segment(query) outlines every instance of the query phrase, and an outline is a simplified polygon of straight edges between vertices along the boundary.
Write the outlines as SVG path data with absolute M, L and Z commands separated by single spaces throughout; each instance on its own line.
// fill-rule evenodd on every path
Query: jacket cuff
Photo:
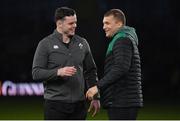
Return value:
M 98 89 L 98 93 L 93 96 L 93 99 L 96 100 L 100 100 L 100 93 Z

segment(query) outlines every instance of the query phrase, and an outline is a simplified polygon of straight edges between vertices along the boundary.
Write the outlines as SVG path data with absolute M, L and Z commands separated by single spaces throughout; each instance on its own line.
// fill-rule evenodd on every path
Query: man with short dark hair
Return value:
M 75 30 L 77 26 L 77 20 L 76 13 L 73 9 L 66 7 L 62 7 L 57 9 L 56 8 L 55 16 L 56 28 L 53 33 L 43 39 L 39 43 L 34 56 L 32 71 L 33 79 L 36 80 L 43 80 L 44 88 L 44 97 L 45 101 L 44 106 L 44 118 L 47 120 L 62 119 L 66 119 L 70 120 L 77 119 L 82 120 L 86 119 L 87 110 L 86 105 L 86 100 L 85 95 L 86 87 L 89 88 L 95 86 L 97 82 L 97 71 L 91 51 L 89 45 L 85 39 L 75 34 Z M 100 107 L 98 100 L 92 100 L 90 107 L 95 108 L 94 115 L 96 114 Z
M 103 107 L 107 109 L 109 118 L 111 120 L 135 120 L 137 117 L 138 109 L 143 106 L 142 90 L 141 83 L 141 71 L 140 58 L 138 48 L 138 39 L 134 28 L 126 26 L 126 19 L 124 14 L 121 10 L 117 9 L 112 9 L 105 13 L 103 21 L 103 28 L 107 37 L 111 39 L 107 50 L 106 55 L 104 70 L 104 74 L 103 78 L 98 81 L 96 86 L 92 87 L 87 91 L 86 95 L 89 99 L 93 99 L 93 97 L 100 89 L 101 99 L 101 103 Z

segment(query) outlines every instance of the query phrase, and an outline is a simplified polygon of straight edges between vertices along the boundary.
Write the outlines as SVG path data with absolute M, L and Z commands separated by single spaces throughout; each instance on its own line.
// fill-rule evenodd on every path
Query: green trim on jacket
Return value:
M 118 38 L 123 37 L 125 37 L 125 33 L 121 32 L 117 34 L 113 37 L 113 38 L 108 47 L 106 54 L 106 56 L 111 52 L 114 44 L 118 39 Z
M 114 44 L 118 39 L 119 38 L 124 37 L 128 37 L 131 41 L 135 41 L 135 42 L 138 46 L 138 40 L 137 36 L 135 32 L 135 29 L 131 27 L 127 26 L 122 26 L 113 37 L 108 47 L 106 54 L 106 56 L 112 51 Z

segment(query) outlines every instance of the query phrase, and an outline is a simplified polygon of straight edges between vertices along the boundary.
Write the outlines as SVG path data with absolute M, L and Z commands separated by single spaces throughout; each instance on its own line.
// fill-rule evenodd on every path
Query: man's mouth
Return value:
M 105 33 L 109 32 L 107 31 L 109 30 L 105 30 Z

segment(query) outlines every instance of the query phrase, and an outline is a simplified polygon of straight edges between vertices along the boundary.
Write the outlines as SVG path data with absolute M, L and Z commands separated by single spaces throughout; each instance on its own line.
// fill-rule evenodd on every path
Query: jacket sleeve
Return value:
M 48 69 L 47 65 L 48 61 L 48 43 L 44 43 L 48 41 L 40 41 L 38 45 L 34 56 L 32 70 L 32 74 L 33 80 L 41 80 L 45 81 L 52 80 L 52 79 L 57 78 L 57 68 L 52 69 Z
M 132 51 L 132 47 L 133 49 L 132 45 L 131 40 L 127 38 L 119 38 L 115 43 L 113 47 L 112 52 L 113 64 L 108 66 L 112 66 L 110 67 L 110 71 L 105 74 L 103 78 L 98 81 L 98 88 L 104 88 L 110 84 L 114 83 L 116 81 L 120 81 L 120 78 L 127 72 L 128 72 L 129 69 L 131 65 Z M 109 65 L 104 65 L 107 66 Z
M 97 84 L 98 77 L 97 76 L 97 70 L 96 65 L 93 58 L 89 45 L 85 40 L 86 49 L 86 53 L 85 58 L 83 62 L 84 73 L 84 77 L 87 83 L 87 88 L 89 88 Z

